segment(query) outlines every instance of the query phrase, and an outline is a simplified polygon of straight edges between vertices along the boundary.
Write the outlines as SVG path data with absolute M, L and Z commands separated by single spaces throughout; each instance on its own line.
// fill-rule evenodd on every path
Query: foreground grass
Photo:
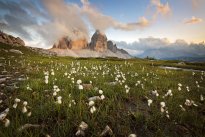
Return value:
M 0 112 L 7 108 L 11 108 L 7 117 L 10 121 L 10 125 L 5 128 L 3 122 L 0 122 L 0 136 L 5 137 L 20 136 L 27 136 L 34 137 L 50 135 L 51 136 L 74 136 L 82 120 L 88 124 L 88 128 L 85 132 L 85 136 L 99 136 L 107 124 L 112 130 L 114 134 L 110 136 L 128 136 L 131 134 L 135 134 L 140 137 L 165 136 L 169 137 L 176 136 L 192 136 L 203 137 L 205 133 L 205 108 L 204 101 L 201 100 L 201 96 L 205 97 L 205 72 L 180 71 L 160 69 L 158 66 L 164 65 L 175 66 L 179 62 L 155 61 L 143 60 L 139 59 L 125 60 L 121 60 L 113 58 L 107 59 L 79 59 L 64 57 L 43 57 L 31 52 L 27 49 L 21 48 L 20 50 L 26 54 L 22 55 L 12 54 L 10 52 L 0 51 L 3 58 L 0 62 L 5 64 L 0 70 L 1 72 L 6 70 L 8 74 L 13 74 L 18 71 L 27 79 L 17 84 L 19 88 L 11 92 L 8 91 L 4 88 L 1 89 L 1 93 L 5 93 L 6 97 L 1 104 Z M 91 114 L 88 99 L 94 96 L 101 96 L 98 91 L 102 89 L 105 99 L 95 101 L 94 105 L 97 110 Z M 82 80 L 82 84 L 90 84 L 92 80 L 92 88 L 80 90 L 78 87 L 77 80 Z M 34 128 L 30 128 L 20 131 L 17 129 L 27 123 L 40 125 L 40 127 Z M 195 68 L 204 69 L 204 64 L 199 65 L 195 64 L 185 64 L 183 68 Z M 28 112 L 22 114 L 23 100 L 28 102 L 27 108 Z M 161 112 L 160 102 L 165 102 L 166 105 L 165 110 L 169 112 Z M 16 109 L 12 107 L 17 97 L 21 100 Z M 194 101 L 195 107 L 193 104 L 190 106 L 185 105 L 186 99 Z M 60 90 L 55 97 L 53 95 L 54 91 L 53 86 L 57 86 Z M 49 72 L 48 84 L 45 83 L 45 76 L 44 72 Z M 62 98 L 62 104 L 55 103 L 60 95 Z M 173 96 L 165 96 L 168 90 L 172 90 Z M 4 45 L 1 49 L 17 48 Z M 159 94 L 158 97 L 151 92 L 156 89 Z M 149 108 L 147 99 L 151 99 L 153 102 Z M 179 91 L 178 83 L 181 83 L 181 90 Z M 185 111 L 182 110 L 179 105 L 183 106 Z M 30 112 L 32 113 L 30 117 L 26 116 Z M 187 86 L 189 87 L 190 91 L 187 91 Z M 54 72 L 53 76 L 50 72 Z

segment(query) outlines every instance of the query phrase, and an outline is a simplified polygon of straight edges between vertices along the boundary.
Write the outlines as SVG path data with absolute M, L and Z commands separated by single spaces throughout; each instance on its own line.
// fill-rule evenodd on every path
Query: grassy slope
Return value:
M 127 60 L 127 61 L 113 58 L 109 59 L 77 59 L 66 57 L 43 57 L 31 52 L 23 47 L 12 47 L 8 45 L 1 44 L 0 49 L 5 49 L 16 48 L 22 51 L 25 55 L 18 55 L 8 52 L 0 51 L 0 56 L 6 58 L 6 61 L 0 59 L 0 63 L 6 63 L 5 69 L 10 73 L 18 71 L 30 78 L 19 85 L 19 89 L 11 93 L 7 93 L 7 91 L 0 91 L 12 97 L 5 100 L 2 106 L 6 109 L 7 105 L 10 109 L 8 117 L 12 123 L 7 129 L 0 122 L 0 137 L 9 136 L 43 136 L 46 134 L 53 136 L 74 136 L 81 121 L 85 121 L 89 126 L 86 132 L 86 136 L 99 136 L 106 125 L 110 126 L 113 131 L 115 137 L 123 136 L 127 136 L 132 133 L 136 133 L 139 136 L 184 136 L 187 131 L 187 136 L 197 136 L 202 137 L 205 133 L 204 129 L 205 121 L 204 112 L 205 114 L 205 103 L 200 101 L 200 95 L 205 95 L 205 80 L 202 80 L 201 77 L 205 78 L 199 71 L 193 77 L 192 72 L 180 71 L 166 71 L 157 67 L 163 65 L 176 66 L 177 62 L 167 61 L 156 61 L 152 62 L 148 60 L 136 59 Z M 95 102 L 95 106 L 97 110 L 94 114 L 90 113 L 88 105 L 88 98 L 100 94 L 94 88 L 90 90 L 84 90 L 80 91 L 76 86 L 76 82 L 79 78 L 85 83 L 93 82 L 93 86 L 104 91 L 105 100 Z M 28 102 L 29 109 L 32 113 L 32 117 L 28 117 L 21 112 L 22 106 L 21 102 L 16 110 L 12 108 L 15 98 L 19 98 Z M 17 132 L 17 128 L 27 123 L 38 124 L 44 125 L 43 128 L 29 129 L 22 132 Z M 106 83 L 114 81 L 117 74 L 116 67 L 118 72 L 124 74 L 126 79 L 122 85 L 118 84 L 114 86 Z M 62 104 L 60 105 L 55 103 L 56 98 L 52 96 L 53 92 L 53 85 L 57 85 L 61 90 L 57 95 L 62 97 Z M 160 112 L 160 104 L 161 100 L 165 102 L 169 112 L 170 119 Z M 49 84 L 45 84 L 43 71 L 50 71 L 54 68 L 55 76 L 49 75 Z M 188 107 L 183 105 L 186 99 L 194 100 L 198 107 Z M 191 68 L 204 69 L 204 63 L 200 64 L 191 64 L 185 65 L 182 67 Z M 166 93 L 169 88 L 173 93 L 173 97 L 161 97 Z M 151 107 L 147 107 L 147 100 L 145 96 L 153 100 Z M 156 89 L 160 97 L 156 97 L 151 94 L 151 91 Z M 124 86 L 127 85 L 131 88 L 127 95 Z M 181 103 L 186 109 L 184 113 L 179 106 Z M 143 89 L 141 85 L 135 86 L 138 80 L 144 85 Z M 178 92 L 178 83 L 182 84 L 182 90 Z M 75 100 L 76 104 L 69 107 L 71 100 Z M 76 69 L 77 73 L 71 74 L 72 67 Z M 27 84 L 31 87 L 32 91 L 26 90 Z M 65 71 L 70 74 L 70 78 L 64 75 Z M 190 92 L 187 93 L 186 86 L 190 86 Z M 200 87 L 197 88 L 195 81 L 199 82 Z M 71 78 L 76 79 L 73 85 Z M 8 65 L 9 59 L 11 63 L 11 66 Z M 1 66 L 0 71 L 5 70 Z M 136 72 L 139 76 L 134 76 Z M 73 67 L 70 66 L 73 61 Z M 88 68 L 86 70 L 84 66 Z

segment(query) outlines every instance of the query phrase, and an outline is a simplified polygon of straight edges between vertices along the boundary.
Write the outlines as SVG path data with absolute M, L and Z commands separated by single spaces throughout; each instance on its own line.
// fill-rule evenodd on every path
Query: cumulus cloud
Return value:
M 176 41 L 172 43 L 166 38 L 161 38 L 163 39 L 150 37 L 148 38 L 142 38 L 137 41 L 132 43 L 120 42 L 116 42 L 116 43 L 119 48 L 123 48 L 127 50 L 131 55 L 139 57 L 145 57 L 149 56 L 150 57 L 154 57 L 158 59 L 171 58 L 190 57 L 200 57 L 204 59 L 205 61 L 205 43 L 197 43 L 199 44 L 194 43 L 190 43 L 190 44 L 183 40 L 176 40 Z
M 153 17 L 155 19 L 156 19 L 158 15 L 166 16 L 171 14 L 171 9 L 169 4 L 167 1 L 164 5 L 160 0 L 151 0 L 151 6 L 154 6 L 155 7 L 155 11 Z
M 188 24 L 195 24 L 200 23 L 204 20 L 200 18 L 198 18 L 193 16 L 191 19 L 188 19 L 183 23 Z
M 88 0 L 81 0 L 82 6 L 64 1 L 65 0 L 38 0 L 34 1 L 22 0 L 17 1 L 10 0 L 6 1 L 0 1 L 0 9 L 1 13 L 0 15 L 1 29 L 5 30 L 13 34 L 17 34 L 25 40 L 27 44 L 40 47 L 49 47 L 61 37 L 66 36 L 64 35 L 71 37 L 72 39 L 79 38 L 89 38 L 88 32 L 88 28 L 84 18 L 88 18 L 87 19 L 93 27 L 94 29 L 98 29 L 104 31 L 110 28 L 119 29 L 123 30 L 130 31 L 138 29 L 145 27 L 149 25 L 149 21 L 145 17 L 141 17 L 138 21 L 129 23 L 123 23 L 116 20 L 110 16 L 105 15 L 96 9 L 90 4 Z M 6 27 L 1 26 L 6 22 Z
M 86 16 L 95 29 L 100 29 L 98 30 L 104 31 L 109 28 L 113 28 L 118 29 L 125 30 L 127 31 L 134 30 L 145 27 L 149 25 L 149 21 L 144 17 L 138 18 L 140 19 L 136 22 L 128 23 L 124 23 L 120 22 L 109 16 L 103 14 L 96 9 L 90 4 L 88 0 L 81 0 L 81 1 L 83 5 L 82 9 L 82 13 Z

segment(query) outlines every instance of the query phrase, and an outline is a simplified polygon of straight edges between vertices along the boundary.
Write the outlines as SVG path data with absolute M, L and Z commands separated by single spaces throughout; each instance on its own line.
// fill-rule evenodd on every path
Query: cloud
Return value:
M 194 8 L 200 7 L 198 6 L 201 4 L 202 0 L 191 0 L 192 2 L 193 9 Z
M 90 4 L 88 0 L 81 0 L 81 1 L 83 5 L 82 10 L 82 14 L 86 16 L 95 29 L 100 29 L 98 30 L 104 31 L 110 28 L 120 29 L 123 30 L 127 31 L 134 30 L 146 27 L 149 25 L 149 21 L 144 17 L 139 18 L 139 21 L 134 22 L 130 23 L 124 23 L 120 22 L 109 16 L 103 14 L 96 9 Z
M 183 23 L 188 24 L 195 24 L 203 22 L 203 19 L 199 18 L 197 18 L 193 16 L 191 19 L 188 19 Z
M 27 26 L 37 24 L 37 18 L 34 16 L 33 16 L 27 12 L 27 7 L 23 8 L 22 7 L 22 6 L 24 2 L 27 3 L 27 1 L 22 1 L 18 2 L 12 1 L 0 1 L 0 11 L 4 14 L 0 14 L 0 20 L 5 23 L 8 24 L 2 29 L 5 29 L 11 32 L 14 32 L 25 38 L 30 40 L 32 39 L 29 34 L 30 33 L 25 30 L 24 26 Z M 33 8 L 34 9 L 36 10 L 36 13 L 39 13 L 37 8 L 34 5 Z M 35 5 L 34 3 L 30 2 L 31 4 L 28 4 L 30 5 L 32 4 Z
M 159 0 L 151 0 L 151 5 L 155 7 L 155 12 L 153 16 L 154 19 L 156 19 L 158 15 L 163 15 L 164 16 L 171 15 L 171 9 L 168 2 L 164 4 L 160 2 L 162 1 Z
M 170 41 L 166 38 L 162 38 L 164 39 L 150 37 L 148 38 L 142 38 L 137 41 L 132 43 L 120 42 L 116 42 L 118 48 L 123 48 L 127 50 L 131 55 L 139 57 L 144 57 L 148 56 L 150 57 L 154 57 L 158 59 L 167 58 L 187 57 L 203 57 L 205 60 L 205 43 L 197 43 L 199 44 L 194 43 L 190 43 L 190 44 L 183 40 L 177 40 L 173 43 L 169 42 Z
M 94 29 L 98 29 L 102 31 L 105 31 L 110 28 L 119 29 L 127 31 L 130 31 L 146 27 L 149 25 L 149 21 L 145 17 L 141 17 L 138 21 L 129 23 L 123 23 L 116 20 L 110 16 L 105 15 L 99 11 L 90 4 L 88 0 L 81 0 L 83 6 L 63 1 L 65 0 L 37 0 L 35 1 L 21 0 L 17 1 L 10 0 L 6 1 L 0 1 L 0 24 L 6 23 L 6 26 L 1 26 L 4 30 L 13 34 L 18 35 L 24 39 L 27 43 L 33 46 L 44 47 L 49 47 L 53 45 L 58 39 L 66 35 L 73 39 L 78 38 L 85 38 L 89 39 L 87 21 L 92 25 Z M 83 20 L 87 17 L 87 20 Z M 36 43 L 39 45 L 34 45 Z

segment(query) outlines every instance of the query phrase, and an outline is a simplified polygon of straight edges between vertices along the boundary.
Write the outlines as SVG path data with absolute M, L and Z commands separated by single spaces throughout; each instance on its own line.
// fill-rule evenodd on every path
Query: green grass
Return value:
M 7 98 L 1 105 L 0 112 L 9 106 L 10 110 L 7 117 L 11 123 L 9 127 L 4 127 L 4 123 L 0 122 L 0 137 L 26 136 L 31 137 L 35 137 L 44 136 L 48 134 L 53 137 L 62 136 L 74 136 L 81 121 L 86 122 L 89 126 L 85 133 L 89 137 L 99 136 L 107 124 L 113 131 L 113 137 L 128 136 L 132 133 L 136 134 L 140 137 L 164 137 L 185 136 L 187 131 L 187 136 L 192 136 L 203 137 L 205 134 L 205 106 L 204 102 L 200 101 L 200 95 L 205 96 L 205 74 L 198 72 L 194 75 L 189 71 L 164 70 L 157 67 L 162 65 L 171 66 L 176 66 L 177 61 L 152 61 L 140 59 L 135 59 L 125 60 L 113 58 L 89 58 L 51 57 L 41 56 L 23 47 L 13 47 L 8 45 L 0 44 L 0 57 L 6 58 L 0 60 L 0 63 L 5 63 L 5 67 L 0 67 L 0 72 L 6 69 L 10 75 L 17 71 L 29 78 L 25 81 L 18 84 L 19 88 L 13 92 L 9 92 L 5 90 L 0 91 L 6 94 Z M 88 105 L 88 98 L 94 96 L 99 96 L 98 89 L 102 89 L 104 93 L 105 99 L 101 100 L 95 101 L 96 112 L 91 115 Z M 77 79 L 81 79 L 83 83 L 89 83 L 91 80 L 93 88 L 89 90 L 79 90 L 76 85 Z M 32 128 L 26 129 L 21 132 L 16 131 L 18 128 L 27 123 L 44 125 L 40 128 Z M 205 70 L 204 63 L 198 64 L 190 63 L 185 63 L 187 64 L 179 67 Z M 60 89 L 57 96 L 62 96 L 62 104 L 56 104 L 56 97 L 53 97 L 53 85 L 57 85 Z M 23 101 L 27 101 L 29 106 L 28 110 L 32 112 L 31 118 L 21 112 Z M 124 84 L 108 85 L 109 82 L 115 82 L 115 77 L 119 74 L 125 77 Z M 165 114 L 160 112 L 160 104 L 163 100 L 168 108 L 170 118 L 168 119 Z M 8 50 L 12 48 L 20 49 L 25 55 L 19 55 L 1 50 L 4 49 Z M 184 105 L 186 99 L 193 100 L 199 107 L 191 106 L 189 107 Z M 49 83 L 45 85 L 44 78 L 44 71 L 49 71 Z M 15 98 L 21 99 L 17 109 L 12 108 Z M 170 88 L 174 96 L 162 98 Z M 151 94 L 152 90 L 158 90 L 159 98 Z M 154 101 L 149 108 L 146 97 Z M 125 93 L 125 84 L 130 88 L 129 93 Z M 182 83 L 182 90 L 178 92 L 178 83 Z M 140 80 L 143 85 L 135 86 L 136 82 Z M 182 111 L 179 105 L 183 105 L 186 111 Z M 189 86 L 191 92 L 187 92 L 186 86 Z M 71 74 L 72 68 L 75 68 L 76 72 Z M 66 72 L 70 74 L 70 78 L 64 75 Z M 55 73 L 54 77 L 51 74 L 51 68 Z M 32 91 L 25 89 L 29 85 Z M 197 80 L 200 86 L 199 89 L 196 85 Z M 76 104 L 73 104 L 71 100 L 75 100 Z M 73 84 L 71 78 L 75 79 Z M 122 76 L 118 79 L 122 80 Z

